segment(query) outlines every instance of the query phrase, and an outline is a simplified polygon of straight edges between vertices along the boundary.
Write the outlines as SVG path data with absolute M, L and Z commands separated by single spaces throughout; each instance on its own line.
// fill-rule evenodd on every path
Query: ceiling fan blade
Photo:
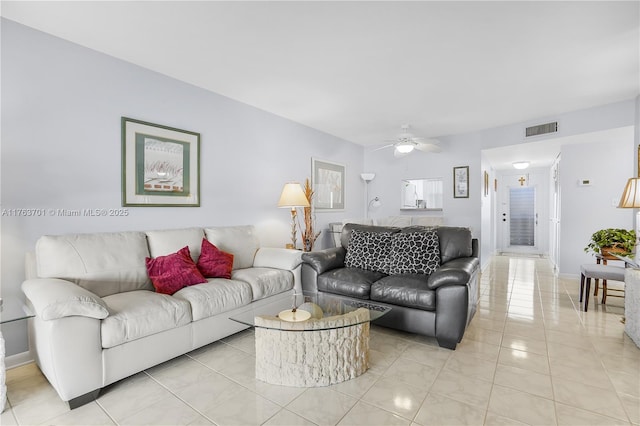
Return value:
M 416 145 L 415 149 L 425 152 L 438 153 L 442 152 L 442 148 L 438 142 L 438 141 L 432 139 L 423 142 Z
M 372 151 L 376 151 L 391 147 L 395 146 L 393 145 L 395 144 L 389 144 L 375 149 Z

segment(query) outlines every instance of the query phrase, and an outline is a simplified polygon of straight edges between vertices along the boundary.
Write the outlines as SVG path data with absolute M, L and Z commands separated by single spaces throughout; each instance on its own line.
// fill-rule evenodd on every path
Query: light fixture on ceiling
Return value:
M 399 153 L 403 154 L 407 154 L 413 151 L 415 147 L 416 144 L 411 142 L 403 142 L 395 144 L 395 148 Z
M 528 161 L 518 161 L 518 162 L 511 163 L 515 169 L 522 170 L 528 168 L 530 164 Z

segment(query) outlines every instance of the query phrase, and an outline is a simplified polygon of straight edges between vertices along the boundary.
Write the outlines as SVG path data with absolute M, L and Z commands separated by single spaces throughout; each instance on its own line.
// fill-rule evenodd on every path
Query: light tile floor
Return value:
M 609 297 L 606 307 L 592 300 L 589 312 L 581 312 L 577 304 L 579 282 L 555 278 L 546 259 L 496 255 L 482 277 L 478 311 L 456 352 L 439 348 L 435 340 L 372 326 L 371 337 L 371 369 L 359 378 L 330 387 L 305 389 L 268 385 L 254 379 L 254 336 L 252 331 L 245 331 L 138 374 L 108 387 L 96 401 L 72 411 L 60 400 L 33 363 L 8 371 L 8 407 L 0 419 L 2 425 L 58 424 L 93 425 L 119 424 L 124 425 L 160 424 L 171 425 L 447 425 L 461 424 L 478 425 L 579 425 L 640 424 L 640 351 L 622 331 L 623 299 Z

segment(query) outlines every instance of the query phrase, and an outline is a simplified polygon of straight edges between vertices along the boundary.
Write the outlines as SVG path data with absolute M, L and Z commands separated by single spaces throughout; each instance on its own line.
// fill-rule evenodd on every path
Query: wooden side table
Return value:
M 614 255 L 610 255 L 606 256 L 598 253 L 595 254 L 597 264 L 607 265 L 607 263 L 609 260 L 625 262 L 625 267 L 628 265 L 625 259 Z M 607 279 L 602 279 L 602 299 L 601 303 L 606 305 L 606 300 L 608 293 Z M 615 294 L 610 295 L 616 297 L 624 297 L 625 289 L 611 289 L 611 291 L 621 292 L 623 295 Z M 599 289 L 599 279 L 595 279 L 594 296 L 597 297 Z

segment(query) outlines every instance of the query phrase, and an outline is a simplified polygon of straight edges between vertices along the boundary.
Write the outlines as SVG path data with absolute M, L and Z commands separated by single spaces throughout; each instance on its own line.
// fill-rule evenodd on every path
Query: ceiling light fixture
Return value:
M 397 151 L 403 154 L 406 154 L 411 152 L 414 150 L 415 144 L 414 144 L 410 142 L 402 142 L 397 144 L 396 143 L 395 147 Z
M 528 168 L 530 164 L 528 161 L 518 161 L 518 162 L 511 163 L 515 169 L 522 170 Z

